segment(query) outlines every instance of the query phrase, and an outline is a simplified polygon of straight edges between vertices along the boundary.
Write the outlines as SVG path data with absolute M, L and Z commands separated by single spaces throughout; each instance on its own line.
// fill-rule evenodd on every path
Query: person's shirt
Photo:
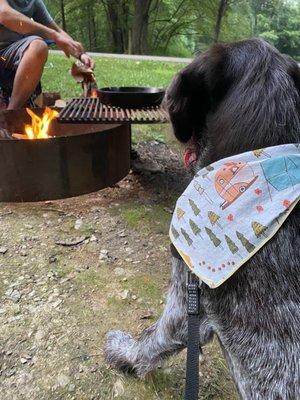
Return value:
M 53 20 L 44 3 L 43 0 L 7 0 L 8 4 L 15 10 L 30 18 L 32 18 L 34 21 L 44 25 L 49 25 Z M 6 47 L 10 44 L 30 35 L 30 34 L 23 35 L 13 31 L 0 24 L 0 50 Z

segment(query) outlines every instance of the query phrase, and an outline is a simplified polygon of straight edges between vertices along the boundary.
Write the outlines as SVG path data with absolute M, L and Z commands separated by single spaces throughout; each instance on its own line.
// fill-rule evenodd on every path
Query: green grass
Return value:
M 126 222 L 128 226 L 134 229 L 140 230 L 144 232 L 153 232 L 157 234 L 162 234 L 167 235 L 170 223 L 171 215 L 165 210 L 163 206 L 159 205 L 151 206 L 137 205 L 132 207 L 130 206 L 118 207 L 110 211 L 114 214 L 120 214 Z
M 157 61 L 140 61 L 95 57 L 96 66 L 95 73 L 97 81 L 99 87 L 112 86 L 144 86 L 167 87 L 175 73 L 182 69 L 185 64 L 173 63 L 169 63 Z M 54 54 L 50 54 L 45 68 L 42 82 L 44 91 L 59 91 L 64 99 L 68 99 L 73 97 L 78 96 L 82 93 L 81 86 L 74 81 L 69 72 L 74 59 L 68 59 L 62 55 Z
M 97 82 L 99 87 L 114 86 L 144 86 L 167 87 L 175 74 L 184 67 L 184 64 L 155 61 L 140 61 L 95 57 L 96 66 L 95 71 Z M 43 90 L 46 91 L 60 92 L 62 98 L 66 100 L 71 98 L 80 96 L 82 93 L 81 85 L 76 83 L 69 72 L 74 59 L 68 59 L 61 55 L 51 53 L 45 68 L 42 82 Z M 165 142 L 168 135 L 168 128 L 166 124 L 163 125 L 133 125 L 133 143 L 143 140 L 147 141 L 154 140 Z

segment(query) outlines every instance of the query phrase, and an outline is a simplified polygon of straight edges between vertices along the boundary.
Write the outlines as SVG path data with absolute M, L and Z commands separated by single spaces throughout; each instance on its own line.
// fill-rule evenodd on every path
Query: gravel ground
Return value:
M 84 400 L 117 398 L 127 400 L 181 399 L 184 382 L 185 354 L 174 357 L 157 371 L 142 381 L 118 373 L 108 369 L 103 360 L 102 349 L 105 333 L 111 329 L 125 329 L 136 334 L 156 320 L 163 309 L 169 273 L 168 227 L 176 197 L 182 191 L 189 179 L 182 170 L 176 150 L 161 142 L 140 143 L 137 148 L 140 158 L 133 163 L 140 172 L 132 172 L 117 185 L 99 192 L 67 200 L 24 204 L 3 204 L 0 209 L 0 329 L 0 380 L 1 400 L 50 400 L 69 399 Z M 215 342 L 205 349 L 202 365 L 202 399 L 231 400 L 237 398 L 218 344 Z

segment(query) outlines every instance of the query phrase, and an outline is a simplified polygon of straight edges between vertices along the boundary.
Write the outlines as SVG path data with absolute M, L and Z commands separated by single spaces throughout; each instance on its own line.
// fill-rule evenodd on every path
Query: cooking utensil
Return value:
M 105 87 L 97 90 L 98 96 L 101 102 L 107 105 L 124 108 L 130 108 L 137 109 L 158 106 L 160 105 L 163 99 L 165 92 L 164 88 L 146 87 Z

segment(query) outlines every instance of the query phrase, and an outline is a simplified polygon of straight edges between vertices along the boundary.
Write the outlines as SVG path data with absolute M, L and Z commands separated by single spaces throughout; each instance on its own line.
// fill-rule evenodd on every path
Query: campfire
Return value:
M 96 89 L 92 89 L 91 92 L 91 97 L 93 98 L 97 98 L 98 96 L 97 90 Z
M 52 109 L 38 108 L 28 110 L 24 109 L 6 110 L 1 112 L 0 122 L 10 134 L 16 132 L 14 137 L 27 140 L 9 140 L 0 137 L 0 202 L 26 202 L 52 200 L 71 197 L 93 192 L 115 184 L 128 174 L 130 167 L 130 124 L 100 124 L 72 123 L 66 124 L 59 122 L 56 111 Z M 31 139 L 47 137 L 49 134 L 50 140 L 28 140 Z M 89 99 L 97 102 L 99 99 Z
M 56 110 L 46 107 L 42 117 L 40 117 L 34 113 L 30 108 L 26 108 L 27 113 L 29 114 L 32 120 L 31 125 L 26 124 L 24 130 L 26 132 L 22 134 L 18 133 L 13 133 L 12 136 L 17 139 L 27 139 L 31 140 L 36 139 L 45 139 L 49 138 L 48 132 L 50 124 L 53 119 L 57 118 L 59 114 Z

